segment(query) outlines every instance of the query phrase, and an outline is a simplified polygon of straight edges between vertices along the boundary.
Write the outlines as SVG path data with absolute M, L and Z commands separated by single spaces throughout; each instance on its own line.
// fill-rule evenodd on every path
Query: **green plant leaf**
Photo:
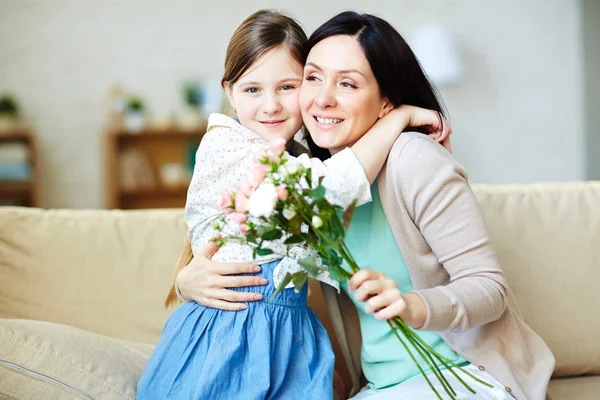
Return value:
M 291 237 L 287 238 L 284 242 L 285 245 L 288 245 L 300 243 L 304 241 L 303 237 L 302 237 L 298 235 L 292 235 Z
M 329 224 L 333 238 L 336 240 L 343 239 L 345 235 L 345 229 L 340 219 L 340 216 L 336 213 L 337 214 L 333 214 L 329 220 Z
M 346 230 L 348 229 L 355 211 L 357 202 L 357 199 L 355 199 L 348 208 L 343 214 L 343 218 L 344 226 Z
M 317 265 L 316 258 L 314 257 L 307 257 L 299 260 L 298 261 L 299 264 L 306 269 L 307 272 L 311 277 L 315 277 L 319 274 L 320 270 L 319 266 Z
M 268 255 L 273 254 L 273 250 L 266 248 L 260 248 L 256 253 L 260 256 L 264 256 Z
M 292 276 L 292 281 L 294 285 L 296 294 L 297 293 L 299 293 L 302 289 L 307 280 L 308 276 L 307 276 L 306 272 L 300 271 L 295 273 Z
M 325 196 L 325 188 L 321 185 L 318 186 L 318 187 L 313 190 L 312 191 L 310 195 L 314 200 L 320 200 L 324 198 Z
M 290 230 L 293 235 L 300 235 L 302 234 L 301 229 L 302 219 L 299 213 L 296 216 L 289 221 Z
M 306 176 L 306 178 L 308 182 L 309 187 L 313 188 L 312 187 L 312 172 L 311 168 L 309 168 L 305 170 Z
M 285 289 L 286 286 L 290 283 L 292 279 L 292 275 L 291 274 L 287 273 L 282 281 L 278 286 L 270 297 L 268 302 L 271 302 L 276 295 L 280 292 Z
M 270 230 L 263 233 L 265 234 L 261 235 L 262 240 L 266 240 L 270 241 L 279 239 L 282 237 L 282 233 L 280 230 L 276 229 L 272 229 Z
M 347 277 L 344 272 L 343 272 L 339 266 L 334 266 L 330 265 L 328 269 L 329 271 L 330 276 L 332 279 L 341 283 L 345 283 L 347 281 Z

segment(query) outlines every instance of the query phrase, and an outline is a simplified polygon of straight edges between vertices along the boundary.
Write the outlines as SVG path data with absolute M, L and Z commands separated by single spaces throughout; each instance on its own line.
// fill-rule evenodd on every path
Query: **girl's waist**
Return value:
M 301 306 L 306 305 L 308 286 L 306 283 L 299 292 L 295 292 L 294 288 L 284 289 L 274 296 L 273 295 L 277 289 L 274 284 L 274 278 L 273 276 L 274 270 L 281 260 L 275 261 L 260 265 L 261 267 L 261 271 L 253 274 L 240 274 L 236 276 L 249 276 L 266 278 L 267 282 L 266 285 L 251 286 L 228 288 L 235 291 L 244 292 L 259 293 L 264 297 L 259 301 L 278 305 L 291 306 Z

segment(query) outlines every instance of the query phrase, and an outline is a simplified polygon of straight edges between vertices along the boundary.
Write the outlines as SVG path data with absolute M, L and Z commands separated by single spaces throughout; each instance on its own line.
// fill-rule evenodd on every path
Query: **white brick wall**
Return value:
M 151 110 L 163 113 L 181 107 L 180 86 L 186 79 L 221 75 L 225 49 L 232 32 L 245 16 L 260 8 L 274 7 L 285 10 L 302 22 L 309 33 L 328 18 L 345 9 L 370 12 L 386 18 L 407 37 L 421 24 L 438 20 L 452 33 L 465 54 L 468 80 L 458 87 L 442 89 L 454 128 L 453 142 L 456 155 L 468 169 L 473 182 L 520 182 L 584 179 L 583 85 L 579 2 L 567 0 L 513 0 L 492 2 L 476 0 L 380 0 L 367 3 L 363 1 L 279 0 L 212 2 L 197 0 L 160 1 L 156 0 L 85 0 L 0 0 L 0 92 L 9 91 L 18 95 L 28 118 L 38 127 L 42 155 L 43 207 L 95 208 L 104 206 L 104 160 L 102 134 L 105 121 L 105 99 L 108 88 L 117 81 L 144 96 Z

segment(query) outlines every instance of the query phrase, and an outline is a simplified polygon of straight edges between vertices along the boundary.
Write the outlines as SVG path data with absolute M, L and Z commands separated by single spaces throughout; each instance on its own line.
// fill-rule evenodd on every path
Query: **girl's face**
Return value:
M 225 89 L 231 104 L 237 111 L 237 115 L 241 124 L 265 139 L 282 138 L 289 142 L 302 126 L 302 119 L 298 103 L 298 95 L 302 80 L 302 67 L 285 47 L 280 46 L 267 52 L 256 61 L 242 76 L 237 82 L 231 86 L 225 81 Z
M 309 53 L 304 70 L 304 80 L 299 97 L 299 103 L 305 125 L 315 143 L 320 147 L 329 149 L 333 153 L 352 145 L 369 130 L 378 119 L 383 117 L 392 107 L 389 102 L 381 97 L 377 81 L 359 43 L 354 37 L 346 35 L 337 35 L 326 38 L 314 46 Z

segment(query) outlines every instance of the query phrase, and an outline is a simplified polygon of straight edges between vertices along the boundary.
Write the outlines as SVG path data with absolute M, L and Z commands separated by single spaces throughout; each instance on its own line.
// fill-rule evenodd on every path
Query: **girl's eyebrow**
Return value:
M 241 86 L 246 86 L 250 85 L 255 86 L 259 86 L 265 83 L 263 82 L 264 83 L 253 81 L 246 82 L 242 81 L 238 84 Z M 281 79 L 278 83 L 294 81 L 302 81 L 302 79 L 301 78 L 293 77 L 289 77 L 287 78 Z
M 363 73 L 358 70 L 354 69 L 348 69 L 346 70 L 341 70 L 336 72 L 339 74 L 345 74 L 352 73 L 356 73 L 362 76 L 366 79 L 366 78 Z M 322 69 L 318 66 L 315 64 L 311 62 L 307 62 L 306 65 L 307 66 L 311 66 L 319 71 L 322 71 Z

